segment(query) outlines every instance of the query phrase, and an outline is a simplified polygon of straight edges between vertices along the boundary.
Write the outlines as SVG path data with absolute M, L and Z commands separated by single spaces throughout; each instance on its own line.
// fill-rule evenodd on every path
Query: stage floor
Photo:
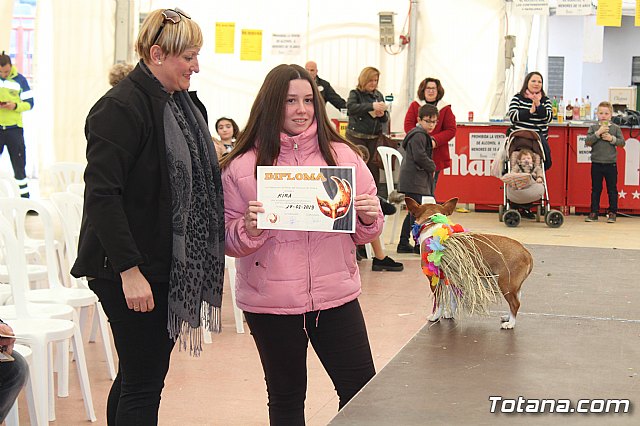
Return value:
M 330 425 L 475 425 L 524 424 L 603 425 L 640 424 L 640 284 L 640 250 L 527 245 L 536 261 L 533 272 L 524 284 L 521 310 L 514 330 L 500 330 L 498 317 L 508 309 L 505 301 L 488 317 L 476 317 L 427 323 L 409 342 L 333 420 Z M 519 396 L 526 400 L 539 399 L 570 400 L 574 407 L 581 399 L 629 399 L 631 407 L 630 413 L 592 414 L 573 413 L 565 414 L 500 413 L 500 400 L 518 400 Z M 517 403 L 505 402 L 504 410 L 517 409 Z M 599 409 L 600 402 L 587 402 L 585 406 Z M 494 397 L 497 413 L 490 413 Z M 532 406 L 533 402 L 525 401 L 520 407 Z

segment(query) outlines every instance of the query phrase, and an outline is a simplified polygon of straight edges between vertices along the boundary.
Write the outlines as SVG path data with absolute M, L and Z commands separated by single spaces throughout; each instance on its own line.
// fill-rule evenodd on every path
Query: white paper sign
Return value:
M 301 53 L 301 44 L 302 35 L 299 33 L 273 33 L 271 38 L 272 50 L 272 55 L 297 55 Z
M 493 160 L 500 149 L 500 147 L 504 145 L 506 140 L 506 135 L 503 133 L 469 133 L 469 160 Z
M 557 0 L 556 15 L 568 15 L 572 16 L 583 15 L 589 15 L 593 13 L 592 0 Z
M 591 157 L 591 147 L 586 145 L 586 135 L 577 135 L 577 163 L 591 163 L 590 155 Z
M 513 13 L 521 15 L 549 15 L 549 4 L 548 0 L 514 0 L 513 5 Z
M 257 225 L 259 229 L 272 229 L 351 233 L 355 232 L 355 223 L 356 215 L 354 210 L 355 184 L 355 167 L 319 166 L 257 166 L 257 198 L 263 205 L 265 212 L 258 215 Z

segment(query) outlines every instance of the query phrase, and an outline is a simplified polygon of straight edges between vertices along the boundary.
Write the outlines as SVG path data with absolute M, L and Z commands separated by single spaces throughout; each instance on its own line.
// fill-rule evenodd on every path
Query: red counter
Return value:
M 495 154 L 496 143 L 501 140 L 503 144 L 506 139 L 505 134 L 509 124 L 481 123 L 458 123 L 455 139 L 450 142 L 450 149 L 452 161 L 452 167 L 441 173 L 436 186 L 436 199 L 443 201 L 453 197 L 458 197 L 460 203 L 474 203 L 477 209 L 497 210 L 497 206 L 503 204 L 503 184 L 501 180 L 490 175 L 490 166 Z M 546 173 L 550 203 L 552 207 L 557 208 L 566 205 L 566 181 L 567 135 L 568 127 L 564 125 L 550 125 L 549 130 L 549 140 L 552 156 L 553 166 Z M 482 147 L 483 139 L 487 141 L 487 149 Z
M 575 207 L 577 212 L 588 212 L 590 208 L 591 186 L 589 149 L 585 147 L 584 140 L 588 130 L 588 126 L 571 126 L 569 130 L 568 147 L 569 145 L 567 188 L 567 204 Z M 630 128 L 622 128 L 623 134 L 626 140 L 625 148 L 618 148 L 618 179 L 617 183 L 618 195 L 618 208 L 621 212 L 633 214 L 640 214 L 640 136 L 637 128 L 630 133 Z M 605 211 L 608 206 L 608 198 L 606 190 L 606 185 L 603 181 L 603 190 L 600 202 L 601 211 Z

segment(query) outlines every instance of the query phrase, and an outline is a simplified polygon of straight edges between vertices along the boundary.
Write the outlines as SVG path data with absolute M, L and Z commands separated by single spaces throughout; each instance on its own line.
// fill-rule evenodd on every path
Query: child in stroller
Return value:
M 509 135 L 506 142 L 506 150 L 508 154 L 508 160 L 504 166 L 507 172 L 500 178 L 504 183 L 504 205 L 500 207 L 500 220 L 504 220 L 507 226 L 518 226 L 522 216 L 540 221 L 540 216 L 544 216 L 548 227 L 559 227 L 563 222 L 563 214 L 556 210 L 549 210 L 549 201 L 545 173 L 542 165 L 544 161 L 544 151 L 539 136 L 536 132 L 528 130 L 516 130 Z

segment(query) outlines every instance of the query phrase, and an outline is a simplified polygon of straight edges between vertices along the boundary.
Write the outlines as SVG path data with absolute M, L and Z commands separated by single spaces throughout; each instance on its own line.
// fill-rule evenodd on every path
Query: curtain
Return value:
M 37 2 L 36 35 L 34 98 L 40 121 L 38 125 L 38 152 L 40 170 L 45 169 L 52 163 L 61 161 L 84 162 L 86 142 L 84 135 L 84 123 L 89 109 L 110 87 L 108 83 L 108 72 L 114 61 L 115 0 L 96 0 L 88 1 L 66 0 L 43 0 Z

